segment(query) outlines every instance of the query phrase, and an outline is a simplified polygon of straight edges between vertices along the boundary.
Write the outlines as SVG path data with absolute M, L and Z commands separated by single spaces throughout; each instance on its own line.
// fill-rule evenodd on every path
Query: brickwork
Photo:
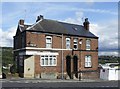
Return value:
M 72 55 L 72 50 L 65 50 L 63 52 L 64 68 L 64 73 L 66 73 L 66 56 L 70 55 L 71 57 L 71 71 L 73 71 L 73 61 L 72 56 L 76 55 L 77 55 L 78 59 L 78 71 L 83 70 L 97 70 L 98 66 L 98 53 L 96 49 L 98 46 L 98 40 L 96 39 L 90 38 L 91 42 L 91 50 L 95 50 L 93 51 L 86 51 L 86 39 L 88 38 L 78 37 L 78 42 L 81 38 L 82 40 L 82 45 L 78 44 L 78 50 L 74 50 Z M 46 38 L 44 37 L 48 36 L 52 36 L 52 48 L 61 49 L 62 49 L 62 36 L 60 35 L 55 35 L 47 34 L 49 35 L 43 34 L 39 34 L 27 32 L 26 37 L 26 44 L 30 42 L 37 45 L 36 47 L 39 48 L 45 48 L 46 42 Z M 60 55 L 57 56 L 57 66 L 52 67 L 50 66 L 44 67 L 46 66 L 41 66 L 40 63 L 40 55 L 36 55 L 35 58 L 35 73 L 38 74 L 50 72 L 57 73 L 61 73 L 62 69 L 61 70 L 62 66 L 62 56 L 61 52 L 63 51 L 59 50 L 56 50 L 58 51 L 54 51 L 56 52 Z M 92 67 L 90 68 L 85 68 L 85 56 L 87 55 L 91 55 L 92 57 Z M 69 36 L 64 36 L 63 39 L 63 49 L 66 49 L 66 37 L 67 37 Z M 75 37 L 73 36 L 70 37 L 71 41 L 71 49 L 73 48 L 73 41 Z M 92 74 L 88 73 L 86 74 L 84 73 L 85 76 L 91 75 L 92 77 L 93 73 Z
M 66 66 L 67 68 L 66 61 L 67 63 L 66 58 L 68 55 L 71 56 L 71 65 L 70 63 L 71 69 L 71 73 L 72 73 L 74 69 L 73 68 L 73 60 L 74 62 L 73 56 L 76 55 L 78 59 L 77 61 L 78 63 L 77 68 L 78 66 L 78 71 L 84 70 L 88 71 L 89 70 L 97 70 L 98 68 L 98 49 L 97 51 L 98 45 L 98 39 L 93 38 L 79 37 L 76 38 L 78 38 L 78 49 L 76 50 L 70 50 L 73 49 L 74 45 L 73 41 L 75 37 L 76 36 L 70 36 L 64 35 L 63 38 L 63 49 L 66 49 L 64 50 L 63 51 L 64 69 L 64 73 L 67 73 Z M 57 52 L 58 53 L 57 58 L 57 66 L 41 66 L 40 63 L 41 62 L 40 59 L 40 55 L 36 55 L 34 56 L 35 60 L 35 75 L 37 74 L 41 75 L 41 73 L 48 73 L 53 72 L 51 73 L 61 74 L 62 72 L 62 49 L 61 51 L 62 47 L 62 35 L 58 35 L 48 34 L 32 32 L 24 32 L 25 40 L 24 38 L 25 43 L 25 47 L 32 47 L 28 43 L 35 44 L 33 48 L 45 48 L 46 46 L 46 36 L 51 36 L 52 38 L 52 48 L 57 50 L 44 50 L 44 51 L 55 52 Z M 85 68 L 85 56 L 87 55 L 91 55 L 92 59 L 92 67 L 90 68 Z M 97 78 L 97 74 L 99 73 L 92 72 L 94 73 L 90 72 L 92 73 L 83 73 L 83 78 L 87 78 L 88 75 L 90 77 L 88 78 L 93 78 L 93 76 Z M 70 48 L 72 49 L 68 50 L 66 48 L 66 37 L 70 37 L 71 41 L 70 39 L 71 44 L 70 45 L 71 47 Z M 91 41 L 91 50 L 86 51 L 86 39 L 90 39 Z M 23 35 L 19 35 L 13 38 L 17 40 L 18 41 L 16 42 L 21 42 L 21 36 Z M 22 47 L 20 43 L 18 43 L 16 48 L 15 46 L 15 49 L 23 48 Z M 80 46 L 79 42 L 81 38 L 82 39 L 82 43 Z M 15 52 L 15 55 L 17 55 L 20 53 Z M 40 51 L 42 52 L 43 50 L 39 50 Z M 14 44 L 16 43 L 15 41 Z

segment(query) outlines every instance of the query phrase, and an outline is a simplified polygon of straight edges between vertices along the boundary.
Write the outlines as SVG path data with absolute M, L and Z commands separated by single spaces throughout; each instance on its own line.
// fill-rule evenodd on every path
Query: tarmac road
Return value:
M 64 80 L 9 80 L 7 81 L 8 80 L 2 82 L 2 89 L 14 89 L 12 88 L 17 89 L 21 88 L 24 89 L 30 89 L 28 88 L 33 89 L 39 89 L 37 88 L 42 89 L 42 88 L 45 89 L 49 89 L 47 88 L 53 89 L 58 88 L 56 89 L 60 88 L 58 89 L 65 89 L 63 88 L 68 89 L 66 88 L 70 89 L 72 88 L 73 89 L 78 89 L 76 88 L 81 89 L 79 88 L 83 89 L 84 86 L 84 88 L 93 89 L 93 88 L 96 89 L 100 88 L 105 89 L 119 89 L 118 86 L 118 81 L 78 81 L 66 80 L 68 81 Z

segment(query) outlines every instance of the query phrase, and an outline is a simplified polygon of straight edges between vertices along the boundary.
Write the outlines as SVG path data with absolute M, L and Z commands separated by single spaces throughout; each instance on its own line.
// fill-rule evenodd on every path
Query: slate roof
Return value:
M 72 24 L 63 22 L 56 21 L 54 20 L 44 19 L 41 21 L 39 21 L 32 25 L 33 26 L 28 26 L 28 28 L 26 29 L 25 27 L 24 29 L 34 31 L 38 31 L 50 33 L 60 34 L 64 34 L 77 36 L 86 37 L 99 38 L 93 34 L 89 31 L 88 31 L 81 25 Z

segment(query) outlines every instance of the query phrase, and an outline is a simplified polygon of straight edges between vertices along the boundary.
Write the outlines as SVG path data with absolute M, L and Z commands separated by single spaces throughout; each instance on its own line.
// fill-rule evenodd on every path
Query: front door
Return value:
M 78 60 L 77 56 L 74 56 L 73 59 L 73 71 L 75 75 L 76 78 L 78 78 Z
M 66 58 L 66 71 L 70 79 L 71 79 L 71 58 L 72 57 L 68 56 Z

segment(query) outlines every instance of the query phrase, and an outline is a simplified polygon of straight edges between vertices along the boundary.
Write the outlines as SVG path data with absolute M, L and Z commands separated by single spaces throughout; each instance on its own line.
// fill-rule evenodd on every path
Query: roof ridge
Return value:
M 96 39 L 97 35 L 96 37 L 92 32 L 88 31 L 85 30 L 83 26 L 83 25 L 74 24 L 65 22 L 63 22 L 55 20 L 47 19 L 42 19 L 44 20 L 39 20 L 39 21 L 33 24 L 27 28 L 25 29 L 28 30 L 42 31 L 45 32 L 58 33 L 63 34 L 74 35 L 78 36 L 91 37 L 95 37 Z
M 75 24 L 73 23 L 69 23 L 57 20 L 46 19 L 44 20 L 54 21 L 60 23 L 73 25 L 82 26 L 84 25 Z

